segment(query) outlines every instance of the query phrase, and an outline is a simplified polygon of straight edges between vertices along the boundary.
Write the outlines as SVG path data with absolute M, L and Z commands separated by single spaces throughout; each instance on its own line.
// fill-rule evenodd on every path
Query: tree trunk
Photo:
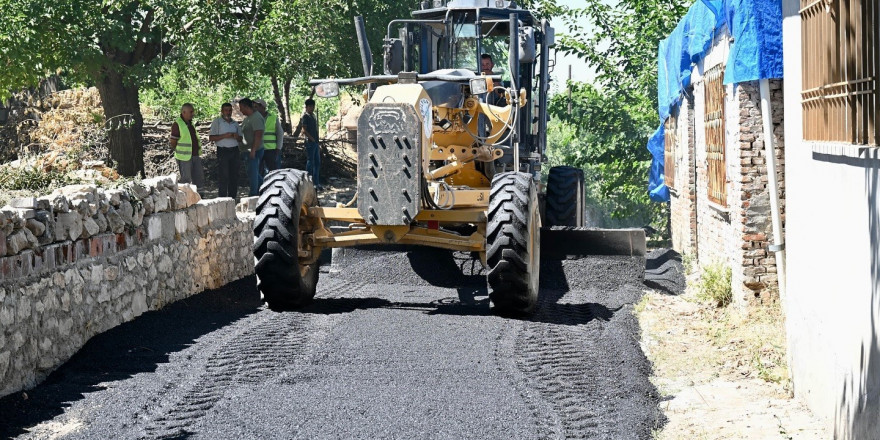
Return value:
M 285 109 L 287 114 L 287 118 L 289 125 L 290 133 L 293 129 L 292 114 L 290 107 L 290 90 L 292 79 L 290 78 L 284 78 L 284 85 L 283 89 Z
M 139 105 L 139 88 L 137 84 L 126 84 L 121 74 L 110 70 L 103 70 L 95 80 L 96 85 L 101 97 L 106 120 L 105 127 L 108 131 L 110 157 L 116 164 L 117 170 L 122 176 L 133 177 L 144 174 L 143 131 L 143 119 Z
M 287 118 L 284 109 L 284 105 L 281 92 L 279 87 L 279 83 L 278 79 L 275 75 L 271 75 L 271 82 L 274 98 L 283 129 L 288 132 L 290 132 Z

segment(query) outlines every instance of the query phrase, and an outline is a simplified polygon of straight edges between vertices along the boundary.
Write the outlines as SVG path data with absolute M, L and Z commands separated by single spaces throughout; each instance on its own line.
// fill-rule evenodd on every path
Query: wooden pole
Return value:
M 572 93 L 571 89 L 572 73 L 572 66 L 573 65 L 569 64 L 568 69 L 568 82 L 567 86 L 568 90 L 568 113 L 571 114 L 572 110 Z

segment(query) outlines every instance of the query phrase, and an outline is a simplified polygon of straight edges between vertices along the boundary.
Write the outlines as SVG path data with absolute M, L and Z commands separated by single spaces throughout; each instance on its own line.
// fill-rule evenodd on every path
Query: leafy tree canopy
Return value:
M 552 99 L 550 111 L 555 121 L 552 127 L 550 157 L 551 163 L 581 166 L 592 180 L 588 186 L 588 194 L 605 212 L 608 221 L 616 226 L 621 219 L 627 219 L 630 227 L 653 222 L 661 230 L 666 224 L 667 205 L 650 203 L 647 193 L 647 177 L 651 158 L 646 148 L 647 140 L 658 124 L 656 88 L 657 80 L 656 61 L 659 42 L 670 34 L 692 0 L 584 0 L 583 6 L 574 9 L 553 4 L 550 8 L 568 29 L 558 40 L 558 50 L 576 55 L 596 70 L 596 85 L 570 83 L 571 99 L 561 94 Z M 585 28 L 578 25 L 584 18 L 589 25 Z

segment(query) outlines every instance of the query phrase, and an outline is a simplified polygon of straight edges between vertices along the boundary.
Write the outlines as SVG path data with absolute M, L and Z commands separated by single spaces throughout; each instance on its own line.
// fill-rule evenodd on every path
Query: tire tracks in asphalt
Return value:
M 277 313 L 264 310 L 220 343 L 212 346 L 216 347 L 206 360 L 198 378 L 180 397 L 162 406 L 150 416 L 143 433 L 145 438 L 164 438 L 184 436 L 194 432 L 190 429 L 227 394 L 229 390 L 238 386 L 252 387 L 281 375 L 297 365 L 308 362 L 312 354 L 310 347 L 327 334 L 327 318 L 323 315 L 295 313 Z
M 535 413 L 541 438 L 649 438 L 651 433 L 644 422 L 629 426 L 621 423 L 633 412 L 632 394 L 641 385 L 630 369 L 621 367 L 633 357 L 642 355 L 627 348 L 622 349 L 616 346 L 633 319 L 629 305 L 610 312 L 603 306 L 587 302 L 582 292 L 574 291 L 565 294 L 558 303 L 544 297 L 536 315 L 527 321 L 523 321 L 502 337 L 499 354 L 499 363 L 508 358 L 514 369 L 513 376 L 519 390 Z M 644 389 L 649 396 L 653 387 Z M 619 311 L 620 317 L 613 316 Z

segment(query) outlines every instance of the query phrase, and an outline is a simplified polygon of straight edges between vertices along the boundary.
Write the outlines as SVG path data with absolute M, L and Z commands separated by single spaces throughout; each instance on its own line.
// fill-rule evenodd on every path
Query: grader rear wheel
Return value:
M 584 216 L 585 212 L 584 201 L 584 174 L 582 169 L 569 166 L 557 166 L 551 168 L 548 174 L 545 214 L 546 226 L 567 226 L 580 227 L 584 226 Z
M 310 263 L 303 263 L 300 258 L 311 259 L 302 255 L 314 250 L 309 247 L 303 238 L 306 233 L 311 232 L 311 227 L 307 217 L 307 209 L 318 202 L 311 176 L 302 170 L 284 169 L 268 174 L 260 190 L 254 225 L 255 242 L 253 250 L 255 258 L 255 271 L 258 281 L 258 288 L 271 309 L 288 309 L 304 305 L 311 301 L 315 294 L 319 270 L 317 261 Z
M 491 188 L 488 220 L 486 254 L 489 269 L 487 277 L 490 299 L 498 313 L 528 314 L 534 310 L 538 302 L 540 259 L 540 220 L 536 187 L 530 175 L 516 172 L 508 172 L 495 175 Z

